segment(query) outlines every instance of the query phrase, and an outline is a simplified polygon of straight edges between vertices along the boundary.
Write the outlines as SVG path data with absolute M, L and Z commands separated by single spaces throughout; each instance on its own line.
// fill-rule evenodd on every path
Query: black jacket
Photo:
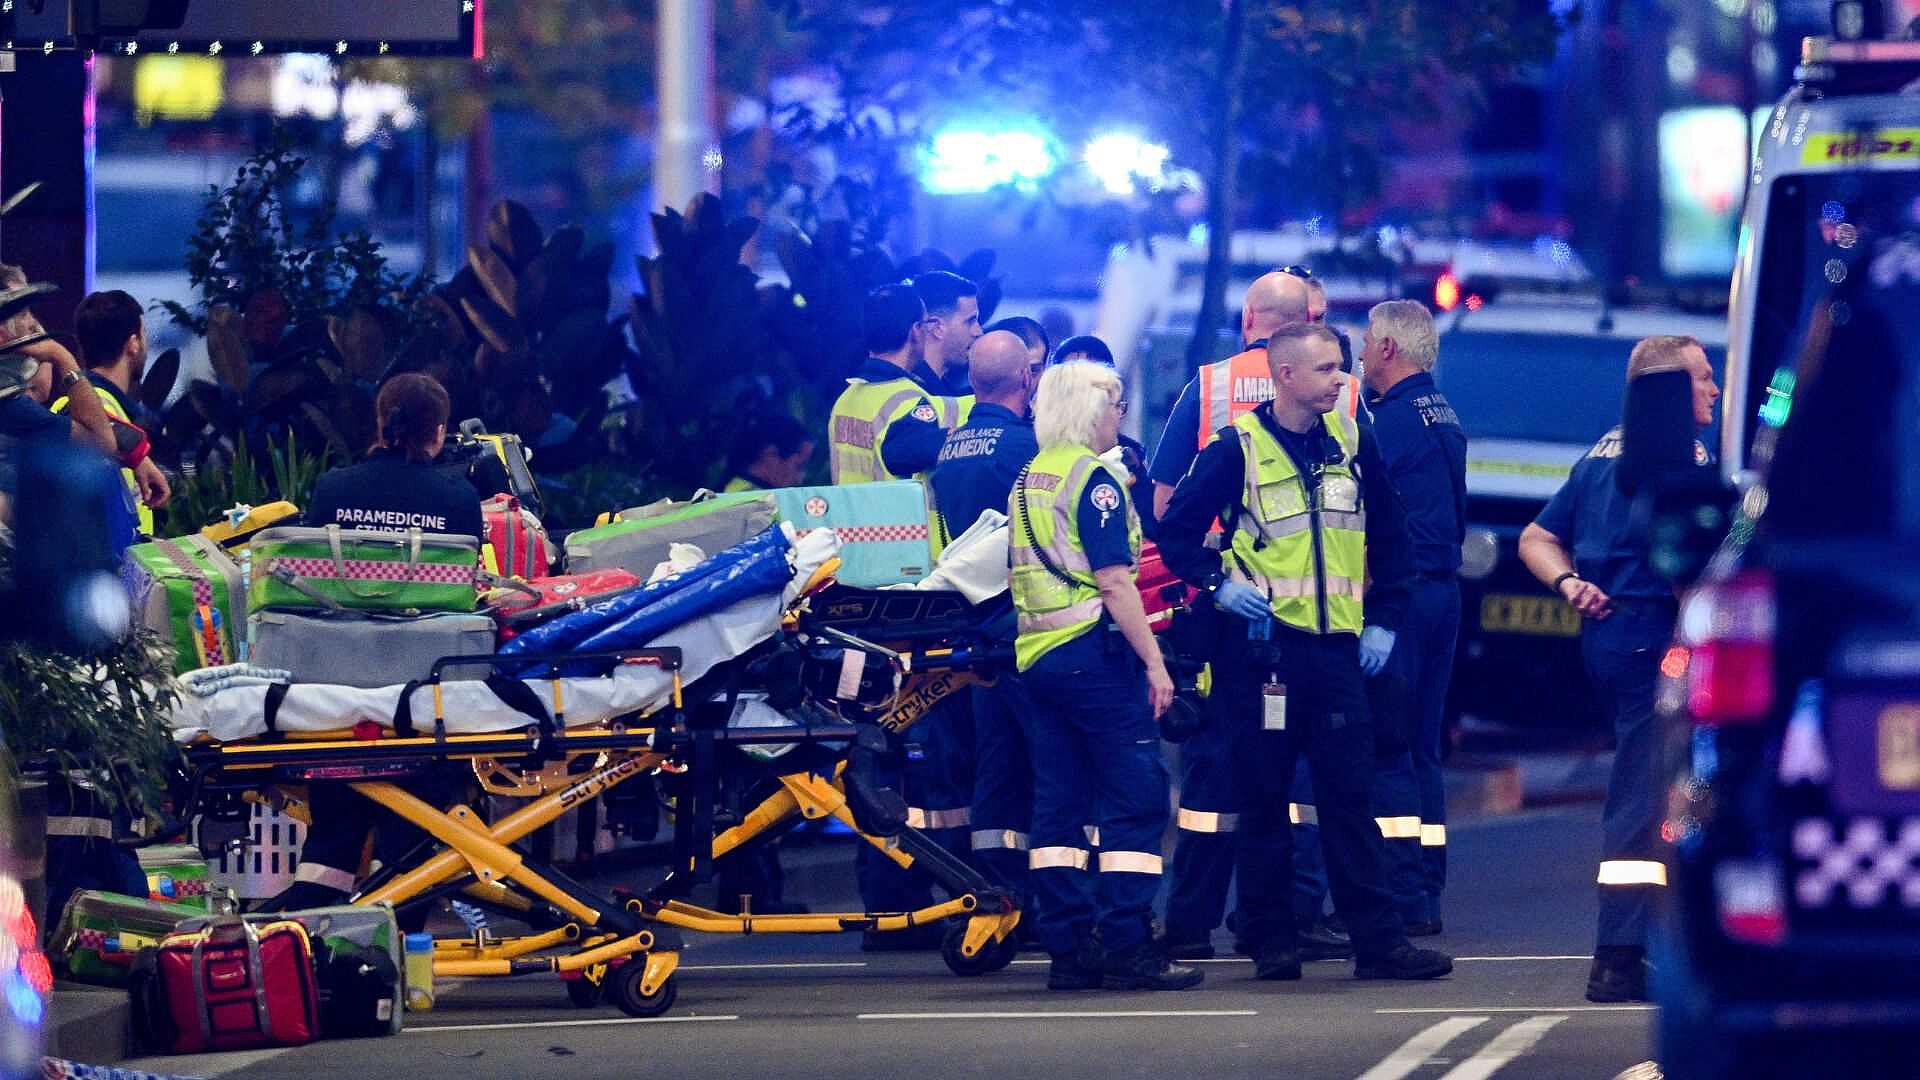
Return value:
M 428 532 L 484 538 L 483 516 L 473 486 L 430 463 L 408 462 L 399 451 L 377 448 L 360 464 L 331 471 L 318 478 L 305 519 L 308 525 L 318 527 L 338 524 L 345 528 L 399 531 L 418 528 Z
M 1215 439 L 1204 448 L 1176 488 L 1165 516 L 1160 519 L 1156 542 L 1168 568 L 1191 584 L 1206 589 L 1223 577 L 1221 554 L 1203 545 L 1215 519 L 1226 521 L 1241 511 L 1245 484 L 1245 464 L 1239 438 L 1224 428 L 1228 436 Z M 1403 504 L 1394 490 L 1373 433 L 1362 424 L 1356 463 L 1366 515 L 1368 584 L 1364 604 L 1365 623 L 1397 631 L 1403 622 L 1413 570 L 1412 545 Z M 1271 403 L 1261 404 L 1254 413 L 1281 444 L 1294 454 L 1293 444 L 1311 440 L 1332 440 L 1321 424 L 1305 437 L 1283 433 L 1274 420 Z M 1296 455 L 1296 467 L 1307 473 Z

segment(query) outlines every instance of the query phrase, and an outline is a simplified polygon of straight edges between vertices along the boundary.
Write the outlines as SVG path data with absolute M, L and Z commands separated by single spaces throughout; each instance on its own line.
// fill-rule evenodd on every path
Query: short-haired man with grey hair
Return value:
M 1465 467 L 1467 439 L 1456 413 L 1432 379 L 1439 341 L 1430 311 L 1416 300 L 1393 300 L 1372 307 L 1361 355 L 1380 453 L 1405 510 L 1413 545 L 1414 575 L 1396 646 L 1370 687 L 1375 707 L 1380 766 L 1376 796 L 1389 831 L 1391 885 L 1410 935 L 1438 934 L 1442 925 L 1440 903 L 1446 868 L 1445 793 L 1441 762 L 1445 710 L 1462 604 L 1457 576 L 1465 530 Z M 1403 810 L 1418 807 L 1417 827 L 1410 828 Z

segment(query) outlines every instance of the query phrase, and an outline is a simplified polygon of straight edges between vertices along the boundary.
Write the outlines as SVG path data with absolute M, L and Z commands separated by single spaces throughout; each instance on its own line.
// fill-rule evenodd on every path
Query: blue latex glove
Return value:
M 1271 613 L 1266 598 L 1254 587 L 1244 582 L 1229 580 L 1220 585 L 1213 593 L 1213 603 L 1221 610 L 1238 616 L 1251 622 L 1270 617 Z
M 1385 667 L 1390 657 L 1396 641 L 1395 633 L 1378 626 L 1369 626 L 1364 629 L 1359 641 L 1359 653 L 1360 665 L 1367 676 L 1377 676 Z

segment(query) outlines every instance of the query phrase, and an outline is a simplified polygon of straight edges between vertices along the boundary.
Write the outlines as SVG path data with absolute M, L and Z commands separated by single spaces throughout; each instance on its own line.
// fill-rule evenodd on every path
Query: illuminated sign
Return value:
M 1735 107 L 1697 107 L 1671 110 L 1660 116 L 1658 135 L 1662 221 L 1661 262 L 1664 273 L 1676 277 L 1728 275 L 1733 265 L 1735 232 L 1751 147 L 1746 117 Z
M 299 0 L 295 2 L 263 2 L 259 0 L 192 0 L 180 29 L 144 32 L 134 38 L 103 40 L 100 50 L 123 56 L 194 54 L 204 56 L 322 53 L 334 56 L 420 55 L 480 57 L 485 0 Z M 16 51 L 40 51 L 71 46 L 66 0 L 11 0 L 12 38 L 0 43 L 0 48 Z

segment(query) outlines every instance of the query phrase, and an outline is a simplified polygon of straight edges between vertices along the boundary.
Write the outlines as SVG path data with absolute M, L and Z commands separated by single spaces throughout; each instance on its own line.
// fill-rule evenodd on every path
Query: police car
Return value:
M 1911 1034 L 1920 1027 L 1920 621 L 1920 233 L 1920 95 L 1920 42 L 1808 40 L 1797 84 L 1772 112 L 1762 130 L 1737 250 L 1720 449 L 1723 478 L 1739 512 L 1699 583 L 1684 597 L 1676 642 L 1663 661 L 1667 775 L 1668 909 L 1654 953 L 1663 1063 L 1667 1076 L 1913 1076 L 1920 1067 Z M 1706 499 L 1662 520 L 1698 523 L 1713 507 Z
M 1461 571 L 1462 618 L 1449 711 L 1497 727 L 1600 730 L 1604 725 L 1586 678 L 1579 647 L 1580 616 L 1529 574 L 1518 558 L 1517 537 L 1567 479 L 1574 463 L 1620 420 L 1628 358 L 1636 341 L 1659 334 L 1691 335 L 1701 341 L 1718 372 L 1725 354 L 1726 318 L 1654 306 L 1608 306 L 1596 297 L 1560 292 L 1494 292 L 1492 283 L 1470 280 L 1461 304 L 1441 320 L 1436 380 L 1469 435 L 1467 468 L 1468 524 Z

